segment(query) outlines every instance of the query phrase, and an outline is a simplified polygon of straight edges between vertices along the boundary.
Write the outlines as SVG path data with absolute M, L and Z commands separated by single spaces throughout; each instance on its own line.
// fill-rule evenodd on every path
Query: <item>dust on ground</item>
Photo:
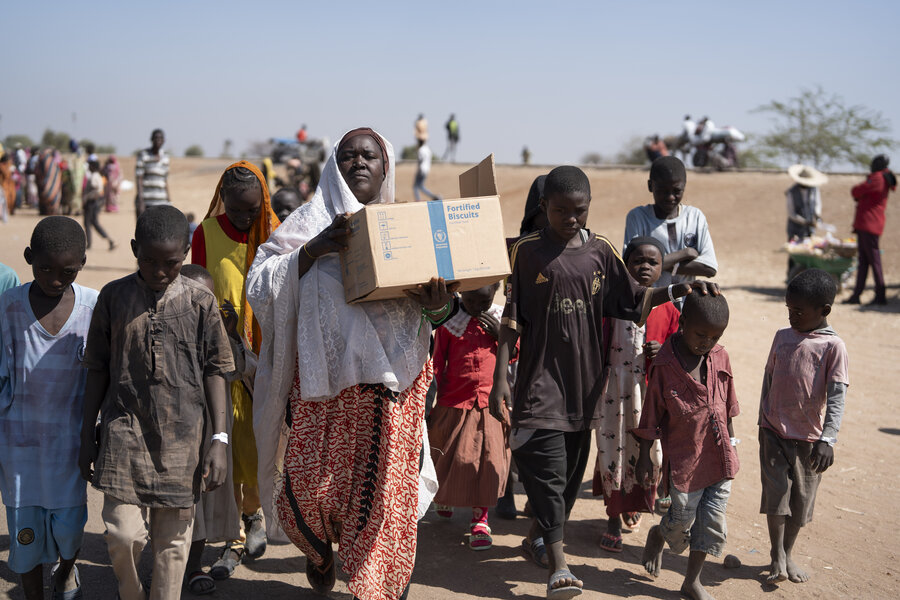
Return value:
M 721 341 L 730 353 L 742 414 L 734 421 L 742 467 L 735 481 L 728 509 L 728 552 L 740 557 L 743 567 L 726 571 L 719 559 L 708 560 L 702 579 L 708 590 L 719 600 L 740 599 L 771 593 L 770 598 L 873 598 L 898 597 L 898 512 L 892 494 L 900 485 L 894 458 L 900 451 L 896 357 L 900 348 L 900 234 L 900 212 L 892 195 L 882 245 L 890 305 L 878 308 L 837 306 L 828 320 L 847 343 L 851 362 L 851 387 L 834 465 L 823 477 L 813 522 L 802 530 L 795 549 L 797 562 L 812 575 L 807 584 L 784 583 L 778 588 L 763 583 L 769 548 L 764 516 L 758 514 L 760 489 L 756 422 L 761 375 L 775 330 L 788 326 L 783 294 L 787 256 L 777 251 L 785 241 L 785 189 L 791 185 L 787 175 L 747 173 L 689 173 L 685 202 L 700 207 L 707 217 L 719 260 L 718 280 L 731 304 L 731 322 Z M 486 552 L 471 552 L 466 545 L 468 515 L 461 509 L 450 522 L 427 516 L 420 525 L 417 558 L 410 598 L 434 600 L 477 598 L 544 598 L 547 573 L 524 559 L 518 547 L 528 528 L 528 520 L 504 521 L 493 517 L 494 547 Z M 677 598 L 687 559 L 666 551 L 661 577 L 653 580 L 638 564 L 648 528 L 658 517 L 645 517 L 640 532 L 625 535 L 623 553 L 614 556 L 598 548 L 606 517 L 602 501 L 591 497 L 588 479 L 566 530 L 566 550 L 572 570 L 585 581 L 585 598 L 627 597 Z M 316 599 L 305 580 L 303 558 L 292 545 L 271 546 L 262 559 L 241 566 L 210 598 Z M 588 170 L 594 192 L 589 227 L 621 246 L 626 212 L 634 206 L 651 202 L 646 171 Z M 97 288 L 132 271 L 135 265 L 129 245 L 134 226 L 133 193 L 123 194 L 121 213 L 101 215 L 101 221 L 120 246 L 110 253 L 103 242 L 95 243 L 78 283 Z M 173 159 L 170 185 L 175 205 L 202 220 L 220 174 L 229 161 L 210 159 Z M 86 598 L 115 598 L 115 579 L 109 564 L 100 516 L 101 495 L 89 490 L 89 519 L 79 564 Z M 498 177 L 507 236 L 517 235 L 526 194 L 534 177 L 547 171 L 538 167 L 499 166 Z M 0 229 L 0 261 L 14 267 L 24 281 L 32 278 L 22 255 L 37 217 L 34 211 L 24 210 Z M 834 176 L 822 190 L 824 220 L 837 226 L 840 235 L 848 235 L 854 211 L 849 189 L 862 177 Z M 18 577 L 5 566 L 10 541 L 4 518 L 0 517 L 0 594 L 22 599 Z M 462 165 L 435 164 L 427 182 L 430 190 L 454 198 Z M 411 200 L 414 163 L 397 166 L 398 200 Z M 332 597 L 349 600 L 345 577 L 341 573 Z M 133 174 L 133 159 L 124 159 L 123 174 Z M 205 565 L 213 563 L 217 548 L 207 548 Z M 518 484 L 516 501 L 520 510 L 526 501 Z M 862 301 L 872 298 L 871 287 Z

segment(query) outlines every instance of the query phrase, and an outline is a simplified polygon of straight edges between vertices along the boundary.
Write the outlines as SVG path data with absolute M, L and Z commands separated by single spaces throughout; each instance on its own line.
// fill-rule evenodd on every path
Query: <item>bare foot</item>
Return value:
M 679 591 L 684 595 L 694 600 L 715 600 L 705 589 L 700 583 L 698 579 L 690 583 L 685 581 Z
M 780 583 L 788 579 L 787 563 L 784 555 L 772 557 L 772 562 L 770 566 L 770 572 L 765 581 L 770 584 L 775 584 Z
M 660 573 L 661 564 L 665 541 L 659 530 L 659 526 L 653 526 L 649 531 L 643 552 L 641 562 L 648 573 L 657 578 Z
M 567 572 L 567 576 L 560 577 L 559 579 L 553 580 L 554 576 L 561 571 L 567 571 L 567 569 L 560 569 L 560 571 L 555 572 L 550 578 L 549 588 L 552 590 L 568 587 L 572 587 L 583 588 L 583 582 L 576 577 L 571 572 Z
M 786 560 L 786 571 L 788 579 L 792 582 L 797 583 L 805 582 L 809 580 L 809 576 L 807 572 L 799 567 L 789 556 Z

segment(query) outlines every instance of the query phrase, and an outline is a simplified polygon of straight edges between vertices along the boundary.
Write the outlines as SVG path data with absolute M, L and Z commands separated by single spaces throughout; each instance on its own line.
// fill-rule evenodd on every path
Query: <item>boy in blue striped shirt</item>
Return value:
M 34 281 L 11 289 L 0 295 L 0 346 L 5 350 L 0 356 L 0 491 L 6 510 L 10 539 L 9 568 L 20 575 L 26 600 L 43 600 L 43 563 L 58 563 L 51 572 L 54 597 L 81 599 L 80 583 L 75 561 L 80 548 L 87 516 L 86 482 L 81 478 L 78 462 L 86 371 L 82 366 L 87 335 L 98 292 L 73 283 L 86 260 L 86 239 L 82 227 L 69 217 L 49 216 L 37 223 L 24 257 L 33 270 Z

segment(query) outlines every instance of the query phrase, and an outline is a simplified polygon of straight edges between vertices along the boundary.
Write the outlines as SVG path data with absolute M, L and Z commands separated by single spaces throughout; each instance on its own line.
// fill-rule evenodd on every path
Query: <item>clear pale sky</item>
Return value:
M 676 133 L 685 113 L 760 134 L 768 128 L 768 117 L 748 111 L 773 99 L 786 99 L 814 85 L 883 113 L 900 138 L 900 78 L 894 69 L 900 49 L 900 3 L 890 1 L 622 2 L 509 1 L 405 2 L 244 2 L 220 1 L 82 2 L 29 0 L 2 3 L 0 37 L 5 57 L 0 96 L 0 138 L 19 132 L 37 139 L 47 127 L 115 145 L 121 154 L 146 146 L 152 128 L 165 128 L 168 148 L 179 155 L 191 144 L 200 144 L 208 155 L 218 155 L 226 138 L 234 139 L 234 152 L 241 153 L 255 140 L 292 135 L 305 122 L 312 136 L 335 139 L 354 125 L 371 125 L 387 136 L 397 149 L 412 142 L 412 123 L 421 111 L 430 121 L 433 150 L 440 156 L 445 146 L 444 121 L 455 111 L 461 127 L 460 160 L 476 160 L 493 151 L 500 162 L 517 162 L 523 144 L 531 149 L 533 162 L 551 164 L 579 161 L 586 152 L 616 153 L 632 135 Z

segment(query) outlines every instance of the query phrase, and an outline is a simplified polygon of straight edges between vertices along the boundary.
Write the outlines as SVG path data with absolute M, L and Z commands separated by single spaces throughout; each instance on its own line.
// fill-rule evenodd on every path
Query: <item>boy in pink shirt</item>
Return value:
M 759 434 L 762 492 L 760 512 L 766 514 L 771 545 L 771 571 L 767 578 L 768 583 L 778 583 L 787 580 L 798 583 L 807 581 L 809 576 L 792 561 L 792 549 L 801 527 L 811 521 L 817 489 L 823 472 L 833 464 L 833 448 L 842 418 L 848 383 L 848 356 L 844 343 L 827 322 L 837 290 L 831 275 L 818 269 L 808 269 L 790 280 L 785 297 L 791 327 L 776 332 L 765 370 L 759 417 Z
M 682 331 L 669 337 L 650 366 L 646 397 L 638 428 L 630 430 L 641 442 L 640 456 L 635 469 L 635 478 L 646 490 L 657 484 L 650 476 L 652 469 L 650 450 L 654 439 L 660 438 L 663 452 L 662 472 L 672 503 L 658 525 L 649 531 L 641 562 L 649 573 L 658 577 L 665 543 L 677 554 L 690 547 L 690 554 L 681 593 L 695 600 L 711 598 L 700 583 L 700 575 L 707 554 L 719 557 L 724 549 L 727 532 L 725 514 L 732 481 L 740 467 L 734 447 L 732 419 L 740 413 L 728 353 L 717 343 L 727 326 L 729 317 L 728 305 L 723 296 L 691 294 L 685 298 L 680 322 Z

